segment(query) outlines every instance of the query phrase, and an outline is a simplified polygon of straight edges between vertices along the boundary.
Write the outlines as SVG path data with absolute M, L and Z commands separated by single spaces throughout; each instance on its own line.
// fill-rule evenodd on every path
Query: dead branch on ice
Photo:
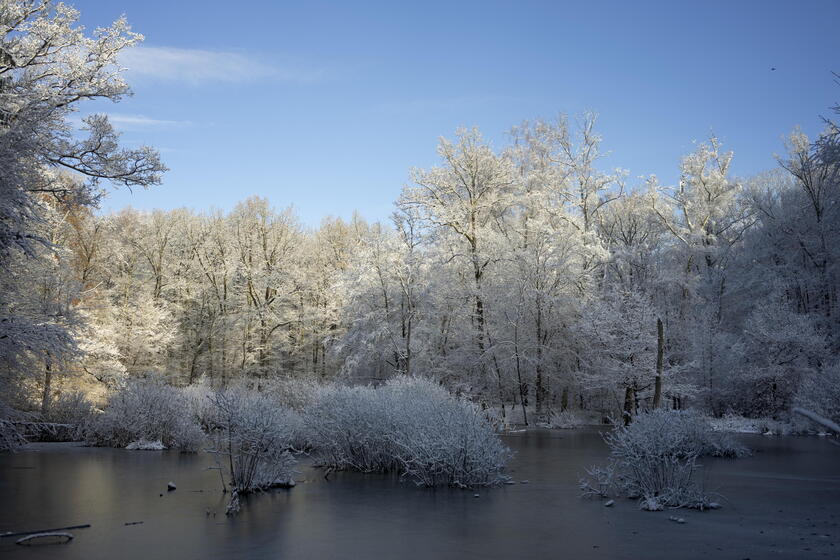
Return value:
M 45 544 L 64 544 L 70 542 L 74 537 L 71 533 L 65 532 L 47 532 L 45 533 L 37 533 L 28 535 L 17 540 L 15 544 L 30 546 L 30 545 Z
M 0 533 L 0 538 L 30 535 L 33 534 L 52 533 L 70 530 L 75 529 L 79 529 L 88 528 L 92 526 L 89 524 L 83 524 L 81 525 L 72 526 L 50 529 L 44 529 L 29 531 L 12 532 Z
M 840 436 L 840 425 L 809 410 L 797 407 L 794 407 L 792 411 L 805 417 L 833 431 Z

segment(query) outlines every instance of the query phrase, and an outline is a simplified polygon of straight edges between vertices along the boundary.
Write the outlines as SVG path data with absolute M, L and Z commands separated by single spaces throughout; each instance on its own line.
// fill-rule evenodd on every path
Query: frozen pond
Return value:
M 20 453 L 0 455 L 0 531 L 18 531 L 91 523 L 91 528 L 72 531 L 76 537 L 70 544 L 26 548 L 14 545 L 14 538 L 0 539 L 0 558 L 120 558 L 291 558 L 295 559 L 568 558 L 840 558 L 840 448 L 824 439 L 741 436 L 756 454 L 741 460 L 705 459 L 703 472 L 707 487 L 722 494 L 724 509 L 710 512 L 676 511 L 687 523 L 679 525 L 667 519 L 676 512 L 641 512 L 633 502 L 617 500 L 615 507 L 606 508 L 597 500 L 581 500 L 576 484 L 585 467 L 605 457 L 607 449 L 596 432 L 588 431 L 541 431 L 505 436 L 505 440 L 516 453 L 509 470 L 518 484 L 475 492 L 446 489 L 425 490 L 387 476 L 337 472 L 325 482 L 320 471 L 301 464 L 298 487 L 250 497 L 237 518 L 226 519 L 217 470 L 204 470 L 214 462 L 210 456 L 79 447 L 73 444 L 33 444 Z M 176 492 L 165 492 L 170 479 L 178 485 Z

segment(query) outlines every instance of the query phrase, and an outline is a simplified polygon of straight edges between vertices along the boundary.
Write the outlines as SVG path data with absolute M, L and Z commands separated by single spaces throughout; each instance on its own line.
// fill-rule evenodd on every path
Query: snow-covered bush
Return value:
M 456 400 L 426 401 L 409 398 L 395 398 L 395 404 L 403 403 L 401 410 L 402 418 L 393 424 L 398 429 L 391 435 L 399 470 L 408 478 L 423 486 L 433 486 L 443 484 L 458 487 L 466 487 L 498 484 L 506 479 L 501 473 L 510 455 L 509 451 L 502 443 L 490 425 L 480 408 L 471 403 Z
M 286 409 L 298 411 L 302 411 L 312 404 L 316 398 L 321 385 L 317 382 L 311 379 L 303 378 L 280 378 L 273 379 L 263 384 L 262 391 L 268 395 Z
M 78 425 L 83 425 L 89 422 L 94 412 L 94 408 L 93 404 L 82 391 L 72 391 L 63 393 L 52 400 L 50 404 L 49 411 L 44 420 L 49 422 L 64 423 Z
M 715 432 L 734 433 L 749 433 L 769 435 L 788 435 L 795 432 L 794 426 L 791 422 L 764 417 L 760 418 L 749 418 L 735 414 L 727 414 L 719 418 L 708 417 L 707 421 L 711 427 Z
M 26 416 L 21 413 L 9 405 L 2 399 L 0 399 L 0 452 L 7 451 L 15 451 L 28 442 L 16 423 L 23 420 Z
M 181 391 L 189 413 L 199 424 L 205 432 L 209 432 L 219 426 L 218 409 L 211 400 L 214 392 L 211 388 L 204 383 L 197 383 L 181 389 Z
M 124 447 L 133 442 L 141 440 L 155 441 L 159 440 L 168 448 L 175 448 L 184 451 L 196 451 L 205 437 L 198 423 L 189 412 L 187 400 L 179 389 L 169 386 L 158 376 L 142 379 L 130 380 L 123 389 L 115 391 L 110 397 L 104 411 L 92 422 L 86 438 L 89 443 L 100 446 Z
M 705 419 L 695 412 L 666 410 L 660 409 L 641 414 L 628 426 L 618 425 L 604 436 L 611 452 L 607 467 L 595 467 L 589 471 L 590 479 L 581 481 L 581 486 L 585 493 L 604 495 L 616 494 L 640 500 L 642 509 L 657 510 L 667 507 L 709 507 L 710 503 L 695 479 L 698 458 L 704 455 L 738 457 L 746 454 L 747 450 L 728 435 L 713 432 Z
M 446 390 L 430 381 L 418 378 L 398 377 L 379 388 L 330 386 L 321 389 L 315 402 L 307 413 L 307 423 L 311 427 L 310 444 L 323 464 L 332 468 L 383 472 L 394 471 L 420 485 L 431 486 L 446 484 L 458 487 L 498 484 L 505 480 L 502 471 L 510 453 L 497 436 L 485 414 L 476 405 L 452 397 Z
M 552 412 L 547 423 L 548 428 L 563 429 L 576 429 L 588 423 L 586 418 L 581 413 L 570 410 L 566 410 L 558 412 Z
M 48 414 L 44 418 L 45 422 L 62 425 L 58 427 L 47 428 L 46 433 L 47 438 L 53 437 L 60 440 L 71 440 L 78 441 L 84 439 L 86 433 L 95 418 L 95 409 L 92 403 L 83 392 L 75 391 L 61 394 L 51 402 Z
M 330 385 L 320 388 L 315 401 L 305 412 L 305 423 L 308 427 L 307 441 L 314 450 L 321 464 L 336 469 L 348 469 L 366 472 L 393 470 L 396 466 L 386 433 L 387 414 L 382 405 L 381 399 L 377 399 L 376 390 L 370 387 L 351 387 Z
M 289 412 L 278 406 L 265 395 L 242 387 L 236 387 L 217 392 L 209 398 L 215 408 L 218 426 L 214 432 L 215 442 L 213 451 L 222 457 L 223 466 L 227 469 L 232 488 L 237 494 L 279 486 L 293 486 L 292 470 L 296 462 L 289 451 L 294 434 Z
M 322 387 L 320 383 L 311 379 L 303 378 L 276 378 L 262 383 L 261 393 L 274 403 L 285 410 L 287 426 L 291 433 L 291 447 L 296 451 L 310 451 L 310 444 L 308 440 L 309 430 L 304 421 L 304 413 L 315 401 Z
M 134 441 L 127 445 L 124 449 L 131 450 L 153 450 L 157 451 L 167 449 L 164 445 L 161 440 L 148 440 L 142 439 L 140 440 Z
M 794 399 L 794 405 L 807 410 L 840 425 L 840 361 L 804 378 Z
M 742 433 L 752 433 L 757 434 L 762 432 L 760 425 L 760 419 L 748 418 L 734 413 L 730 413 L 718 418 L 710 417 L 707 421 L 713 430 L 717 432 Z

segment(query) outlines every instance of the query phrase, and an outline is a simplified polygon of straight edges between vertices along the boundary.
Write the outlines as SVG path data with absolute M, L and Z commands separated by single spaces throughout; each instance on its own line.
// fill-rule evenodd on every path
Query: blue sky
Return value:
M 592 110 L 598 112 L 604 148 L 611 153 L 602 166 L 630 169 L 631 177 L 656 173 L 666 185 L 677 179 L 679 159 L 713 131 L 735 155 L 733 170 L 743 176 L 774 166 L 772 155 L 783 150 L 782 138 L 797 124 L 811 135 L 821 128 L 820 119 L 840 98 L 831 70 L 840 72 L 840 3 L 835 0 L 788 1 L 622 2 L 230 2 L 68 0 L 81 11 L 85 27 L 105 26 L 123 13 L 147 41 L 124 60 L 135 95 L 118 104 L 90 105 L 82 110 L 110 112 L 126 143 L 159 147 L 169 170 L 162 185 L 146 191 L 115 191 L 102 207 L 227 209 L 253 193 L 268 198 L 276 207 L 294 206 L 305 224 L 316 226 L 325 215 L 349 217 L 355 209 L 370 220 L 387 219 L 411 167 L 435 165 L 437 137 L 452 136 L 458 126 L 478 126 L 496 149 L 504 145 L 509 127 L 525 119 Z

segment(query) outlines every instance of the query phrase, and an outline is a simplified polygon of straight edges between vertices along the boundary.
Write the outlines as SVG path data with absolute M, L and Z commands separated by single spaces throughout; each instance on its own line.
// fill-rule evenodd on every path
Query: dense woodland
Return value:
M 610 171 L 594 114 L 525 122 L 512 128 L 506 145 L 493 146 L 472 128 L 438 142 L 439 165 L 411 171 L 388 224 L 326 217 L 317 229 L 303 226 L 292 209 L 276 209 L 257 195 L 228 210 L 97 213 L 97 203 L 108 185 L 137 188 L 158 185 L 165 168 L 151 148 L 125 149 L 105 116 L 88 117 L 81 137 L 68 119 L 80 101 L 99 98 L 118 99 L 128 91 L 114 62 L 119 51 L 139 39 L 122 21 L 90 38 L 75 29 L 72 9 L 6 2 L 0 16 L 0 371 L 2 409 L 38 410 L 48 416 L 55 400 L 78 389 L 95 398 L 133 378 L 161 372 L 175 386 L 203 383 L 218 389 L 236 380 L 300 379 L 380 384 L 401 374 L 429 378 L 478 403 L 505 409 L 526 404 L 538 417 L 569 408 L 606 416 L 658 407 L 698 407 L 713 415 L 786 416 L 793 403 L 822 393 L 840 379 L 840 129 L 828 118 L 818 139 L 794 131 L 777 169 L 742 179 L 729 172 L 733 154 L 711 137 L 680 161 L 677 185 L 660 185 L 654 174 L 640 180 L 625 170 Z M 247 193 L 249 185 L 230 185 Z

